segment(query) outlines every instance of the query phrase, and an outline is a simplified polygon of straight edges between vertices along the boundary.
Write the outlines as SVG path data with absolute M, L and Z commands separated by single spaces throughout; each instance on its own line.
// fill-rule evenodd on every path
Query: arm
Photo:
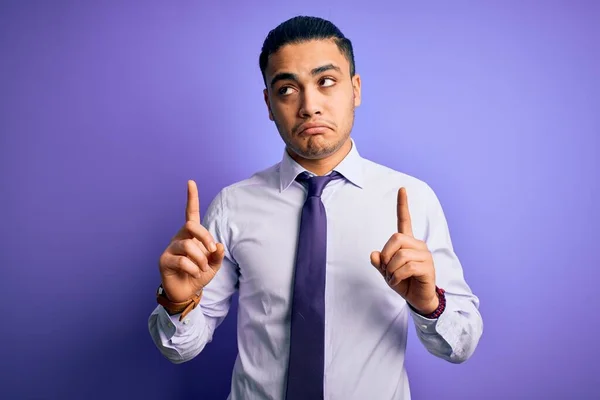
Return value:
M 479 300 L 472 292 L 464 278 L 461 264 L 457 256 L 454 252 L 446 219 L 439 200 L 431 188 L 427 187 L 428 208 L 427 223 L 424 239 L 432 255 L 434 262 L 437 286 L 445 290 L 446 305 L 443 313 L 436 319 L 429 319 L 422 316 L 411 309 L 410 311 L 416 328 L 417 336 L 428 351 L 436 356 L 453 363 L 460 363 L 469 359 L 475 350 L 483 331 L 483 322 L 479 309 Z
M 224 244 L 225 254 L 222 264 L 215 276 L 202 290 L 202 296 L 198 307 L 190 312 L 183 321 L 179 321 L 180 315 L 169 315 L 161 305 L 157 306 L 150 315 L 148 321 L 148 328 L 153 341 L 161 353 L 170 361 L 177 364 L 189 361 L 199 354 L 212 339 L 215 330 L 225 318 L 230 308 L 232 296 L 237 288 L 238 276 L 238 269 L 228 250 L 228 233 L 220 228 L 224 225 L 223 216 L 222 191 L 209 205 L 203 224 L 216 241 Z

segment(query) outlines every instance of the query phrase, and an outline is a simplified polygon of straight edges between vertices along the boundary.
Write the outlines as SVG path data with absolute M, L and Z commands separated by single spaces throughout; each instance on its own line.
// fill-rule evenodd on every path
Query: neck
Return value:
M 317 175 L 321 176 L 326 174 L 335 168 L 348 154 L 352 148 L 352 143 L 349 136 L 340 148 L 329 156 L 319 159 L 307 159 L 301 157 L 293 151 L 287 150 L 290 157 L 307 170 Z

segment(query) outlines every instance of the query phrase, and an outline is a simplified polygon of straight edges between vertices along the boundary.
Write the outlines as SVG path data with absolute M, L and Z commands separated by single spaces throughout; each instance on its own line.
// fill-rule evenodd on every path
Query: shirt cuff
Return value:
M 412 316 L 414 322 L 417 329 L 424 333 L 434 334 L 438 332 L 436 329 L 438 320 L 443 317 L 447 310 L 437 319 L 433 319 L 427 318 L 421 315 L 411 308 L 409 307 L 410 312 Z
M 446 308 L 446 301 L 445 290 L 436 286 L 436 294 L 439 300 L 439 304 L 436 310 L 429 314 L 425 315 L 419 314 L 409 303 L 408 306 L 413 316 L 413 319 L 418 328 L 423 332 L 428 333 L 435 333 L 436 331 L 437 320 L 443 315 Z
M 452 326 L 455 324 L 456 312 L 456 308 L 451 299 L 446 298 L 446 302 L 444 312 L 436 319 L 431 319 L 424 317 L 411 309 L 411 314 L 416 327 L 420 331 L 427 334 L 437 334 L 443 336 L 447 336 L 447 333 L 452 330 Z
M 157 313 L 159 316 L 159 323 L 162 328 L 165 335 L 168 340 L 172 339 L 177 333 L 177 336 L 185 336 L 186 334 L 204 326 L 205 324 L 205 318 L 200 306 L 198 306 L 194 309 L 181 321 L 179 319 L 181 314 L 170 315 L 162 305 L 157 305 Z

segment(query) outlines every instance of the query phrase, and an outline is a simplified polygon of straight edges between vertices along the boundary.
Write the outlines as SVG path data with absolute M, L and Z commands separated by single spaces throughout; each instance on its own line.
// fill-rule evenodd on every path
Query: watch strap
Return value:
M 201 297 L 201 293 L 195 295 L 191 298 L 183 302 L 172 302 L 167 296 L 162 284 L 158 287 L 156 295 L 157 299 L 157 303 L 163 306 L 169 315 L 173 315 L 180 314 L 179 320 L 182 321 L 191 311 L 197 307 L 200 301 Z

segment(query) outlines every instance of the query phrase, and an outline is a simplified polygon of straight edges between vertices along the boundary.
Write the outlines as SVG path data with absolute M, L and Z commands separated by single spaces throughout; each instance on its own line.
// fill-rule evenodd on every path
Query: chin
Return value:
M 292 149 L 300 156 L 306 159 L 319 159 L 327 157 L 333 154 L 339 150 L 345 142 L 347 138 L 327 139 L 321 135 L 315 135 L 289 144 Z

